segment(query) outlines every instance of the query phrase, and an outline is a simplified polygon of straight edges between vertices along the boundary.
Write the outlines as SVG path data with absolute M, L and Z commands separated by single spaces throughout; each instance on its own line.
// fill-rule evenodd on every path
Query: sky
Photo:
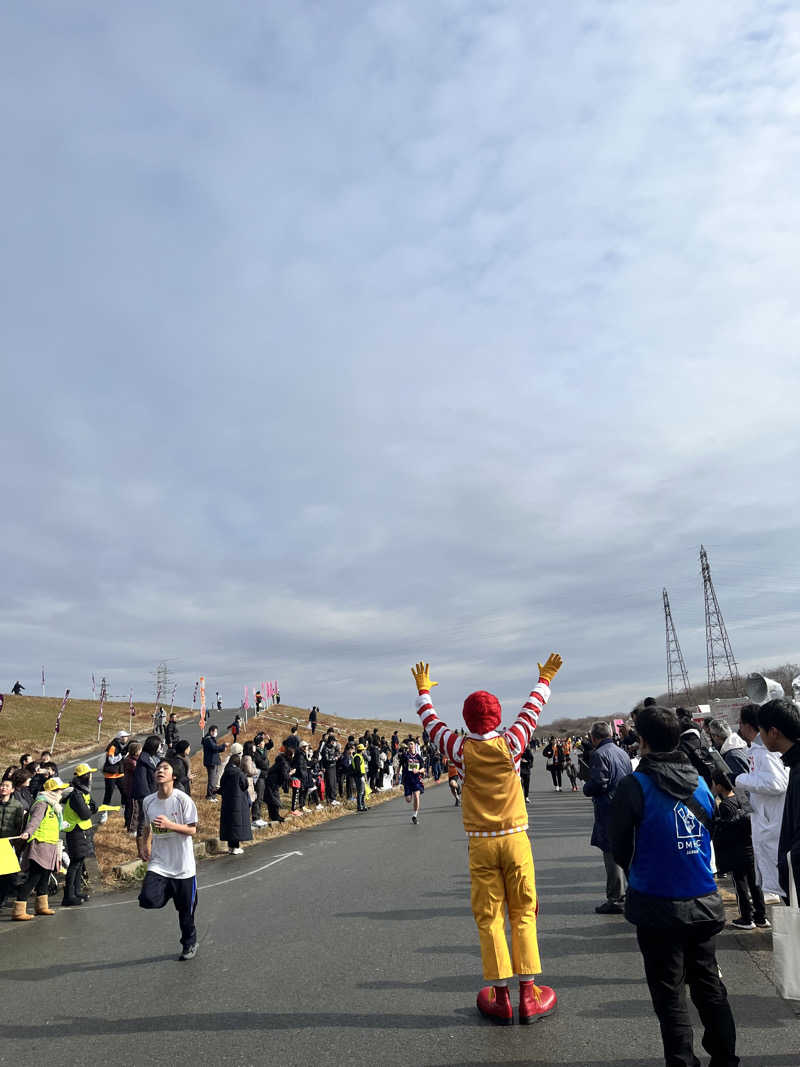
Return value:
M 156 663 L 167 660 L 185 704 L 200 673 L 231 707 L 253 683 L 277 678 L 284 702 L 349 716 L 413 718 L 412 662 L 429 660 L 442 716 L 456 724 L 465 695 L 478 688 L 497 693 L 511 719 L 553 648 L 565 657 L 545 717 L 618 713 L 667 686 L 661 588 L 666 587 L 692 683 L 706 679 L 700 543 L 705 545 L 734 652 L 742 670 L 800 659 L 796 499 L 800 381 L 797 234 L 800 227 L 800 10 L 770 0 L 654 3 L 350 2 L 184 3 L 5 5 L 0 13 L 0 108 L 3 112 L 0 469 L 0 688 L 19 678 L 35 694 L 45 664 L 48 693 L 90 694 L 90 673 L 107 675 L 111 694 L 151 698 Z

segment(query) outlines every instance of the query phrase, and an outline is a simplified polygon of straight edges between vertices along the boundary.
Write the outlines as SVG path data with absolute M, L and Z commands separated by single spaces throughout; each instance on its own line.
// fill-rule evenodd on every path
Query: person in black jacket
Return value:
M 71 906 L 82 905 L 89 895 L 82 892 L 84 860 L 93 853 L 93 844 L 91 820 L 98 808 L 91 796 L 91 774 L 94 769 L 83 763 L 76 766 L 71 784 L 72 789 L 63 805 L 62 815 L 66 828 L 65 840 L 66 850 L 70 861 L 66 874 L 62 906 Z
M 191 796 L 191 782 L 192 778 L 190 760 L 190 742 L 184 739 L 176 741 L 171 753 L 166 757 L 172 761 L 175 770 L 174 787 Z
M 764 896 L 756 877 L 750 818 L 743 800 L 736 795 L 730 778 L 722 771 L 715 769 L 712 778 L 712 792 L 719 801 L 712 825 L 712 837 L 719 874 L 731 873 L 736 890 L 740 914 L 730 925 L 738 929 L 769 928 L 771 924 L 766 916 Z
M 522 752 L 520 758 L 520 778 L 526 805 L 530 803 L 529 795 L 531 775 L 533 767 L 534 753 L 529 743 Z
M 211 725 L 202 740 L 203 752 L 203 763 L 207 773 L 207 788 L 206 799 L 216 803 L 216 795 L 218 791 L 221 765 L 220 753 L 226 750 L 226 744 L 217 741 L 218 729 L 217 725 Z
M 300 784 L 292 786 L 291 809 L 292 813 L 300 813 L 306 810 L 305 804 L 308 786 L 308 763 L 303 744 L 299 744 L 293 749 L 292 768 L 292 781 Z
M 795 703 L 787 699 L 768 701 L 758 709 L 759 734 L 766 748 L 772 752 L 780 752 L 783 763 L 790 769 L 783 811 L 778 849 L 778 875 L 785 903 L 789 903 L 789 880 L 793 872 L 798 900 L 800 901 L 800 711 Z
M 676 712 L 681 731 L 678 748 L 686 754 L 690 762 L 698 772 L 710 789 L 715 764 L 707 746 L 701 737 L 700 732 L 695 725 L 691 713 L 688 709 L 679 707 Z
M 159 761 L 159 753 L 162 741 L 159 735 L 153 734 L 148 737 L 143 744 L 142 751 L 139 755 L 133 777 L 133 808 L 131 826 L 135 818 L 137 838 L 142 837 L 145 831 L 144 811 L 142 802 L 144 798 L 156 791 L 155 771 Z
M 241 855 L 243 851 L 240 846 L 241 841 L 252 840 L 253 835 L 252 830 L 247 776 L 240 769 L 241 756 L 238 752 L 230 757 L 223 771 L 220 781 L 220 794 L 221 798 L 219 838 L 227 842 L 230 855 Z
M 165 742 L 168 747 L 174 750 L 175 746 L 179 739 L 179 729 L 175 712 L 170 712 L 169 720 L 165 728 L 164 737 Z
M 715 955 L 715 935 L 724 927 L 724 910 L 711 867 L 710 827 L 715 804 L 709 790 L 679 744 L 682 729 L 673 710 L 654 705 L 637 711 L 641 760 L 636 771 L 621 780 L 611 805 L 610 837 L 614 858 L 628 875 L 625 916 L 635 927 L 654 1010 L 659 1020 L 666 1063 L 673 1067 L 697 1067 L 699 1060 L 694 1056 L 692 1027 L 686 1004 L 685 989 L 687 982 L 704 1028 L 702 1045 L 710 1054 L 712 1067 L 737 1067 L 735 1023 Z
M 265 795 L 270 822 L 285 822 L 284 818 L 280 814 L 280 801 L 279 790 L 288 791 L 291 770 L 289 761 L 282 749 L 276 757 L 267 774 L 267 780 Z
M 254 738 L 254 750 L 252 756 L 256 768 L 259 772 L 254 784 L 256 796 L 252 811 L 253 821 L 256 826 L 262 823 L 262 805 L 265 801 L 267 782 L 267 776 L 270 766 L 268 751 L 272 749 L 274 744 L 272 738 L 260 731 Z
M 334 730 L 330 727 L 319 748 L 319 758 L 325 781 L 325 798 L 328 805 L 339 806 L 340 802 L 337 798 L 338 791 L 337 772 L 337 762 L 340 755 L 340 746 L 336 740 Z

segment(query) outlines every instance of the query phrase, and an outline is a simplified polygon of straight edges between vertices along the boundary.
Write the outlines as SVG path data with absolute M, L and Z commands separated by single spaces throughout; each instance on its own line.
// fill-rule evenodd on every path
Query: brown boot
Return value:
M 15 901 L 13 907 L 12 916 L 12 920 L 21 921 L 32 920 L 34 916 L 27 914 L 26 905 L 26 901 Z
M 42 915 L 51 916 L 55 915 L 55 911 L 51 909 L 50 910 L 48 896 L 46 895 L 36 896 L 35 913 L 37 915 Z

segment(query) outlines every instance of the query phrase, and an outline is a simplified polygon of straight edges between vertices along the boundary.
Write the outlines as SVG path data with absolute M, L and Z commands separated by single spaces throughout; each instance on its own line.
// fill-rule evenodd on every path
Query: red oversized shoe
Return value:
M 533 981 L 520 982 L 519 1024 L 530 1025 L 551 1014 L 555 1009 L 557 1002 L 557 998 L 553 989 L 547 986 L 536 986 Z
M 513 1021 L 513 1010 L 507 986 L 490 986 L 481 989 L 477 997 L 477 1006 L 480 1013 L 493 1022 L 500 1025 L 511 1025 Z

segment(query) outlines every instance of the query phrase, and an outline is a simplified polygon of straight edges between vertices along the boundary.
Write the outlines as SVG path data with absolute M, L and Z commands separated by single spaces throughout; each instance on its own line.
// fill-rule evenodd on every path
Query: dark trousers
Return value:
M 351 799 L 353 792 L 352 777 L 349 772 L 342 772 L 337 775 L 338 783 L 338 788 L 339 798 L 346 794 L 346 799 Z
M 253 821 L 261 819 L 262 815 L 262 804 L 264 803 L 266 782 L 262 774 L 255 782 L 254 785 L 256 795 L 256 799 L 253 803 L 251 810 L 251 814 Z
M 30 859 L 27 873 L 21 876 L 17 886 L 16 901 L 26 901 L 32 890 L 36 891 L 37 896 L 48 895 L 50 872 L 34 861 Z
M 562 783 L 562 766 L 554 766 L 549 769 L 553 781 L 554 787 L 561 787 Z
M 718 922 L 693 927 L 665 929 L 637 926 L 637 938 L 644 962 L 644 967 L 654 1009 L 660 1024 L 666 1067 L 700 1067 L 700 1062 L 694 1054 L 692 1029 L 685 997 L 685 984 L 689 985 L 690 993 L 704 1027 L 702 1045 L 711 1057 L 709 1067 L 737 1067 L 739 1060 L 735 1053 L 736 1030 L 725 987 L 720 978 L 715 953 L 715 935 L 709 931 L 718 930 Z
M 73 900 L 82 894 L 82 882 L 81 877 L 84 864 L 84 859 L 71 859 L 65 878 L 64 897 L 64 901 Z
M 762 921 L 766 916 L 765 903 L 762 889 L 757 883 L 754 861 L 752 860 L 746 865 L 735 868 L 731 872 L 738 900 L 741 917 L 747 921 Z
M 335 764 L 332 764 L 325 769 L 325 798 L 328 804 L 332 804 L 333 801 L 337 799 L 338 788 L 336 768 Z
M 118 778 L 105 778 L 104 783 L 104 791 L 103 804 L 110 804 L 112 799 L 115 786 L 119 793 L 121 804 L 125 805 L 126 797 L 124 786 L 124 777 Z
M 530 772 L 523 770 L 520 773 L 520 778 L 524 797 L 527 801 L 529 797 L 530 781 Z
M 268 816 L 270 821 L 277 821 L 280 816 L 280 795 L 278 785 L 268 781 L 267 780 L 265 792 L 265 799 L 268 810 Z
M 622 903 L 625 893 L 625 878 L 623 870 L 616 864 L 612 851 L 603 851 L 603 856 L 606 873 L 606 893 L 607 901 L 613 903 Z
M 181 937 L 181 943 L 184 949 L 192 947 L 197 940 L 194 918 L 197 901 L 197 886 L 195 877 L 182 879 L 170 878 L 149 871 L 145 876 L 138 900 L 139 906 L 147 910 L 163 908 L 172 899 L 178 915 Z
M 0 907 L 5 901 L 6 897 L 16 896 L 16 890 L 20 876 L 17 872 L 0 876 Z
M 355 776 L 354 779 L 355 790 L 358 810 L 365 810 L 366 806 L 365 801 L 365 778 L 362 776 Z

